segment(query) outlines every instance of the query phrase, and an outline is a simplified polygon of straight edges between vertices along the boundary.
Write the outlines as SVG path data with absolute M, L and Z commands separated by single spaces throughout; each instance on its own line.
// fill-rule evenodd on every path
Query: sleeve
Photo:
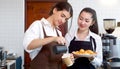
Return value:
M 68 32 L 65 36 L 66 42 L 66 46 L 69 46 L 70 42 L 70 38 L 71 38 Z
M 72 34 L 71 35 L 69 31 L 65 36 L 66 41 L 66 45 L 68 50 L 67 53 L 69 50 L 69 48 L 68 48 L 70 44 L 70 43 L 74 36 Z
M 31 41 L 35 39 L 40 38 L 41 34 L 40 33 L 40 25 L 41 25 L 40 21 L 34 21 L 31 25 L 26 31 L 24 35 L 23 44 L 25 51 L 27 51 L 29 53 L 33 51 L 34 50 L 29 50 L 27 49 L 28 45 L 32 42 Z
M 96 42 L 96 49 L 97 55 L 91 63 L 96 67 L 97 67 L 101 66 L 103 58 L 102 51 L 102 41 L 100 36 L 96 36 L 95 40 Z

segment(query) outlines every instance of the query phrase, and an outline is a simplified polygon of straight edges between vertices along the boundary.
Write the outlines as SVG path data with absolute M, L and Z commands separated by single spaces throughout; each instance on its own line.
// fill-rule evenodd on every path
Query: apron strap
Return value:
M 46 37 L 47 36 L 43 25 L 43 21 L 42 24 L 42 25 L 44 37 Z M 61 36 L 58 34 L 57 28 L 55 28 L 57 35 L 57 36 Z
M 42 25 L 44 37 L 46 37 L 47 36 L 44 28 L 43 25 Z
M 59 36 L 60 36 L 58 33 L 57 29 L 55 29 L 58 37 Z
M 95 40 L 91 35 L 90 38 L 91 43 L 93 40 L 93 45 L 91 46 L 94 46 L 94 49 L 92 50 L 96 51 L 96 44 Z

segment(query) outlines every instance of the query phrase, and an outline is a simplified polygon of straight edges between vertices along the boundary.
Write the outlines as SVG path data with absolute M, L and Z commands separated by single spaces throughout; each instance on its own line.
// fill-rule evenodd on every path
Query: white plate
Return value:
M 74 54 L 75 56 L 82 57 L 89 57 L 87 58 L 91 57 L 95 57 L 97 55 L 95 54 L 92 55 L 88 54 L 81 54 L 77 55 L 79 54 Z
M 95 55 L 83 54 L 77 56 L 84 57 L 95 57 Z

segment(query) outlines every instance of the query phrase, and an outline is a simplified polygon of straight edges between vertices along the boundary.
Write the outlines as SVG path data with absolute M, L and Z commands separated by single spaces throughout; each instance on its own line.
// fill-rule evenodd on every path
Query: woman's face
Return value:
M 79 16 L 78 19 L 78 24 L 79 30 L 86 31 L 84 30 L 89 30 L 89 27 L 93 25 L 93 21 L 92 14 L 88 12 L 83 11 Z
M 54 26 L 58 26 L 65 23 L 70 17 L 70 13 L 69 12 L 65 10 L 59 11 L 56 10 L 58 9 L 54 9 L 53 14 L 53 24 Z

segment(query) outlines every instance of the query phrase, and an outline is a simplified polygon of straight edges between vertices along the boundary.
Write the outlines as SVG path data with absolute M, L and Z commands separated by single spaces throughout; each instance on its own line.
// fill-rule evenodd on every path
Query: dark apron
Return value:
M 90 35 L 90 41 L 75 41 L 75 36 L 73 39 L 70 43 L 69 50 L 70 53 L 74 51 L 77 51 L 81 49 L 87 50 L 88 49 L 94 51 L 96 50 L 96 44 L 94 38 L 93 39 Z M 71 66 L 66 69 L 95 69 L 95 68 L 90 62 L 88 59 L 89 58 L 81 57 L 76 59 L 75 58 L 75 63 Z M 93 48 L 92 43 L 93 41 L 94 46 L 94 50 Z
M 43 46 L 41 50 L 37 55 L 31 62 L 30 67 L 30 69 L 61 69 L 62 61 L 61 56 L 63 55 L 61 54 L 55 54 L 53 51 L 53 46 L 58 45 L 58 43 L 56 42 L 52 42 L 48 44 Z M 47 36 L 45 32 L 44 28 L 43 26 L 44 38 L 50 37 L 52 36 Z M 57 30 L 56 31 L 58 36 L 59 36 Z

